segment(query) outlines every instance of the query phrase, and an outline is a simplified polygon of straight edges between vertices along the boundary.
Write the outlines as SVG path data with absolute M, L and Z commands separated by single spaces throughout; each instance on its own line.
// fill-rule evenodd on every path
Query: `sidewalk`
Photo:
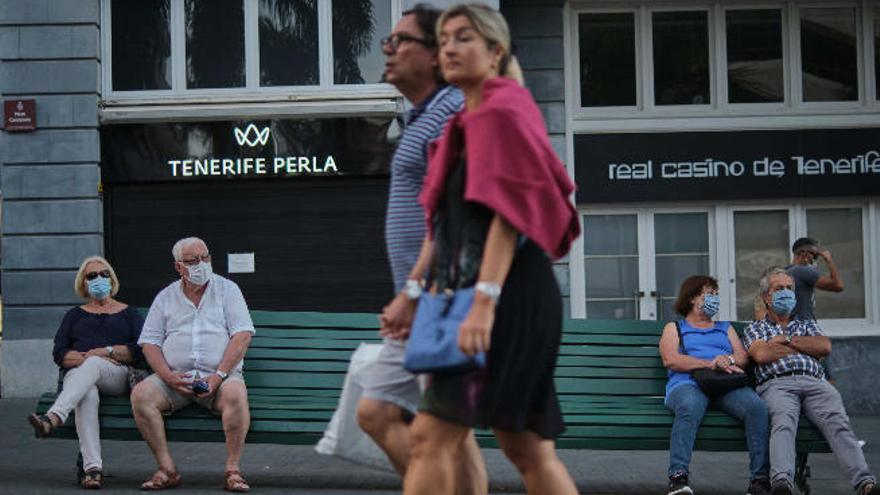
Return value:
M 396 476 L 316 454 L 310 446 L 254 445 L 246 447 L 242 468 L 253 488 L 251 493 L 266 494 L 338 495 L 356 493 L 372 495 L 399 493 L 400 485 Z M 35 399 L 2 399 L 0 403 L 0 494 L 28 495 L 35 494 L 83 494 L 74 482 L 77 442 L 68 440 L 35 440 L 25 418 L 33 411 Z M 611 495 L 646 494 L 665 494 L 666 452 L 561 451 L 560 455 L 574 477 L 582 493 Z M 172 451 L 183 477 L 183 485 L 169 493 L 174 495 L 221 494 L 224 448 L 219 444 L 172 443 Z M 719 453 L 697 452 L 691 467 L 693 487 L 699 495 L 743 495 L 747 482 L 747 455 L 743 453 Z M 153 460 L 145 444 L 137 442 L 104 441 L 104 467 L 108 475 L 102 493 L 142 493 L 136 487 L 155 470 Z M 853 493 L 831 454 L 811 455 L 812 495 L 849 495 Z M 490 474 L 492 493 L 522 493 L 523 489 L 515 471 L 497 450 L 485 449 L 485 454 Z M 876 472 L 880 472 L 880 418 L 863 416 L 852 418 L 857 435 L 868 443 L 865 449 L 869 464 Z

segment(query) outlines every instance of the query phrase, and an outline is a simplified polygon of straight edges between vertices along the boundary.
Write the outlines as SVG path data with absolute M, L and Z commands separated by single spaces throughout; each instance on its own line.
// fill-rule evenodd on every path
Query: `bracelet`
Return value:
M 482 293 L 491 299 L 492 301 L 497 303 L 500 297 L 501 293 L 501 287 L 499 283 L 495 282 L 477 282 L 475 286 L 475 290 Z
M 728 355 L 729 364 L 733 366 L 736 365 L 736 361 L 733 355 Z
M 402 291 L 408 299 L 412 300 L 416 300 L 420 298 L 423 292 L 423 288 L 420 280 L 410 279 L 406 281 L 406 282 L 404 287 Z

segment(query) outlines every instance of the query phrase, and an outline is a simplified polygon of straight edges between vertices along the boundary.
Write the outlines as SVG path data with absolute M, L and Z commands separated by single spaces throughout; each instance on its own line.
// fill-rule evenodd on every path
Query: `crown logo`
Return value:
M 257 128 L 254 124 L 249 124 L 244 132 L 239 127 L 234 128 L 234 136 L 239 145 L 242 146 L 246 144 L 251 147 L 259 145 L 264 146 L 268 140 L 270 133 L 270 127 L 266 127 L 261 130 Z

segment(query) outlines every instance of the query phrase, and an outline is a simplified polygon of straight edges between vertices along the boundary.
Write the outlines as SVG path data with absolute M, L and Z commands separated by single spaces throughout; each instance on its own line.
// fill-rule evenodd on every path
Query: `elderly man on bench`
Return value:
M 201 239 L 190 237 L 179 241 L 173 246 L 174 267 L 181 277 L 159 293 L 150 308 L 139 341 L 148 362 L 155 373 L 137 385 L 131 395 L 132 408 L 138 428 L 156 458 L 158 470 L 140 486 L 145 490 L 159 490 L 174 487 L 180 483 L 180 475 L 170 454 L 162 417 L 193 403 L 213 411 L 221 416 L 226 439 L 227 455 L 225 477 L 225 490 L 244 493 L 250 488 L 240 472 L 239 464 L 250 422 L 247 390 L 241 373 L 244 356 L 255 330 L 246 303 L 237 284 L 212 272 L 211 259 L 207 246 Z

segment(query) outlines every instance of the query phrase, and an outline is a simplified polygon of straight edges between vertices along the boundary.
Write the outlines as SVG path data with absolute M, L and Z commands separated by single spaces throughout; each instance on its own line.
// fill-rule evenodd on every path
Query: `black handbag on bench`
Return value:
M 704 393 L 711 398 L 716 398 L 722 396 L 731 391 L 743 387 L 748 386 L 748 377 L 747 373 L 728 373 L 722 370 L 706 369 L 699 369 L 691 372 L 691 376 Z M 680 342 L 680 354 L 687 355 L 684 345 L 680 322 L 676 319 L 675 324 L 678 334 Z

